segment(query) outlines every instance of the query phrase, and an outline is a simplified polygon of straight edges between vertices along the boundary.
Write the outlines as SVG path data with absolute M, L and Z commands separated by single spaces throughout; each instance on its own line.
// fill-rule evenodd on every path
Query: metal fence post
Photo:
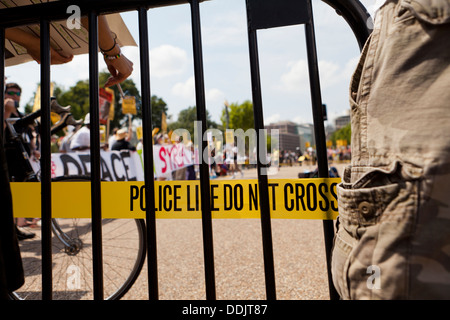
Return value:
M 41 117 L 41 158 L 40 162 L 41 166 L 41 215 L 42 219 L 41 223 L 42 237 L 42 296 L 43 300 L 52 300 L 52 245 L 51 220 L 52 216 L 51 209 L 51 172 L 50 159 L 51 155 L 50 144 L 50 129 L 51 125 L 50 116 L 50 40 L 49 21 L 45 19 L 41 19 L 40 24 L 40 29 L 41 35 L 40 39 L 41 71 L 41 108 L 42 112 Z
M 140 55 L 141 77 L 142 108 L 143 122 L 143 140 L 145 147 L 143 151 L 144 155 L 145 192 L 146 206 L 147 246 L 148 276 L 148 281 L 149 299 L 154 300 L 158 300 L 158 280 L 157 257 L 157 250 L 155 200 L 155 196 L 154 192 L 155 188 L 154 180 L 153 163 L 152 132 L 151 97 L 150 80 L 149 51 L 148 26 L 147 9 L 141 6 L 138 11 L 139 19 L 139 39 Z
M 0 123 L 4 123 L 5 120 L 4 115 L 4 102 L 5 94 L 4 90 L 5 86 L 5 29 L 4 27 L 0 27 L 0 79 L 2 86 L 1 85 L 0 96 Z M 0 143 L 4 145 L 4 130 L 0 130 Z
M 89 25 L 89 84 L 90 118 L 90 146 L 91 168 L 91 187 L 92 227 L 92 233 L 93 273 L 94 300 L 104 300 L 103 283 L 103 270 L 102 247 L 101 197 L 97 196 L 101 194 L 100 144 L 99 121 L 99 91 L 98 68 L 98 21 L 96 12 L 90 11 L 88 15 Z
M 204 257 L 205 273 L 206 297 L 209 300 L 216 300 L 215 283 L 214 262 L 213 239 L 211 211 L 209 167 L 206 159 L 202 159 L 200 166 L 200 179 L 201 199 L 202 221 Z M 193 50 L 194 58 L 195 91 L 196 95 L 196 103 L 197 119 L 201 121 L 202 126 L 199 149 L 199 153 L 208 148 L 207 142 L 203 138 L 207 128 L 206 121 L 206 109 L 202 51 L 200 20 L 199 4 L 199 0 L 190 0 L 191 9 Z
M 324 123 L 319 74 L 317 53 L 315 39 L 313 17 L 311 1 L 307 0 L 308 4 L 308 9 L 311 17 L 309 22 L 305 24 L 305 30 L 307 49 L 308 64 L 310 84 L 311 98 L 313 115 L 314 129 L 318 166 L 318 178 L 328 178 L 329 174 Z M 334 224 L 333 220 L 323 220 L 323 226 L 325 246 L 329 293 L 331 300 L 338 300 L 339 296 L 333 284 L 331 270 L 331 257 L 334 234 Z
M 257 39 L 256 30 L 249 27 L 248 34 L 251 75 L 254 118 L 255 129 L 257 133 L 257 171 L 258 180 L 262 235 L 263 253 L 266 290 L 266 298 L 269 300 L 276 300 L 276 288 L 274 264 L 273 249 L 270 209 L 268 187 L 267 166 L 261 162 L 266 162 L 266 156 L 265 143 L 261 139 L 260 130 L 264 130 L 264 124 L 262 100 Z

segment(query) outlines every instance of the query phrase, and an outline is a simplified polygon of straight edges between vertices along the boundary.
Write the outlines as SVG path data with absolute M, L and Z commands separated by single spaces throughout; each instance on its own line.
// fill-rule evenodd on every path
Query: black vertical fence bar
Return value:
M 5 29 L 4 27 L 0 27 L 0 79 L 2 86 L 1 85 L 0 96 L 0 123 L 4 123 L 5 118 L 4 117 L 4 110 L 5 88 Z M 0 143 L 4 145 L 4 133 L 3 126 L 0 132 Z
M 41 159 L 40 163 L 41 169 L 41 212 L 42 252 L 42 296 L 43 300 L 52 300 L 52 275 L 51 224 L 51 167 L 50 163 L 51 156 L 50 141 L 51 129 L 50 112 L 50 44 L 49 21 L 41 18 L 40 25 L 40 32 L 41 80 L 41 127 L 40 131 L 41 139 Z
M 215 281 L 213 238 L 211 210 L 210 186 L 208 158 L 202 160 L 199 167 L 200 173 L 201 201 L 202 219 L 203 241 L 206 291 L 206 298 L 209 300 L 216 300 Z M 204 81 L 201 34 L 200 11 L 198 0 L 190 0 L 193 43 L 194 65 L 195 85 L 196 103 L 197 119 L 201 121 L 202 129 L 198 134 L 201 134 L 199 149 L 199 154 L 208 149 L 207 141 L 203 138 L 207 128 L 206 117 L 206 109 Z
M 316 45 L 311 1 L 308 0 L 308 7 L 311 19 L 310 22 L 305 24 L 305 31 L 307 47 L 307 51 L 309 75 L 311 95 L 316 148 L 318 165 L 318 178 L 329 178 L 328 163 L 326 145 L 326 139 L 323 114 L 319 74 Z M 327 266 L 328 282 L 330 299 L 333 300 L 339 299 L 339 296 L 333 284 L 331 270 L 331 256 L 334 234 L 334 229 L 333 220 L 323 220 L 323 226 Z
M 88 13 L 89 27 L 89 78 L 90 124 L 90 146 L 91 168 L 91 197 L 92 219 L 92 239 L 93 269 L 93 282 L 94 300 L 104 300 L 103 283 L 102 241 L 101 214 L 101 190 L 100 151 L 99 114 L 99 91 L 98 68 L 98 23 L 97 14 L 92 11 Z
M 266 162 L 266 142 L 264 140 L 265 135 L 261 135 L 260 131 L 264 129 L 264 124 L 262 98 L 259 65 L 258 50 L 256 30 L 249 28 L 248 32 L 249 46 L 249 52 L 251 73 L 252 93 L 255 129 L 257 133 L 257 163 L 261 220 L 262 235 L 263 253 L 265 275 L 266 291 L 266 296 L 267 300 L 276 300 L 276 287 L 274 266 L 273 247 L 268 187 L 268 182 Z
M 149 52 L 148 24 L 147 9 L 143 7 L 138 9 L 139 25 L 139 40 L 140 52 L 141 84 L 143 129 L 144 157 L 144 168 L 146 211 L 147 243 L 148 271 L 148 282 L 149 300 L 158 300 L 158 280 L 157 257 L 156 217 L 155 210 L 155 205 L 153 159 L 152 130 L 151 98 L 150 77 Z

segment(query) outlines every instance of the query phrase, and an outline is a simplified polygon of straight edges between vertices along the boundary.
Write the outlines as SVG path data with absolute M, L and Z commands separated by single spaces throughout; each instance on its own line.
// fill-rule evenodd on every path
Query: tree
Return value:
M 139 91 L 136 87 L 135 82 L 131 79 L 127 79 L 120 84 L 125 96 L 134 96 L 136 100 L 137 115 L 132 115 L 132 119 L 137 118 L 142 118 L 141 101 L 141 97 Z M 120 127 L 120 124 L 126 120 L 127 115 L 123 114 L 120 102 L 122 97 L 118 88 L 118 86 L 109 87 L 114 91 L 115 106 L 114 107 L 114 119 L 110 122 L 110 126 L 111 130 L 116 127 Z M 99 82 L 100 86 L 105 83 L 111 73 L 105 72 L 101 72 L 99 75 Z
M 194 137 L 194 124 L 197 119 L 197 115 L 196 106 L 192 106 L 185 109 L 181 110 L 178 116 L 177 121 L 173 122 L 168 125 L 168 130 L 183 129 L 188 130 L 192 138 Z M 210 115 L 208 111 L 206 111 L 206 116 L 207 128 L 205 129 L 212 128 L 217 128 L 221 129 L 219 125 L 213 121 L 211 119 Z
M 241 104 L 233 103 L 229 106 L 229 112 L 228 110 L 229 118 L 229 129 L 240 129 L 244 130 L 244 132 L 251 128 L 254 128 L 254 123 L 253 106 L 252 102 L 248 101 L 248 100 Z M 227 119 L 226 118 L 226 109 L 224 108 L 222 112 L 221 121 L 224 128 L 226 128 Z
M 334 132 L 331 136 L 331 140 L 334 146 L 338 145 L 337 144 L 336 142 L 339 140 L 345 140 L 349 146 L 351 143 L 351 125 L 349 122 L 349 124 Z
M 54 90 L 53 95 L 57 100 L 60 105 L 64 106 L 71 105 L 71 112 L 75 119 L 83 119 L 90 109 L 89 90 L 89 80 L 81 80 L 67 90 L 57 84 L 56 83 Z M 134 96 L 136 99 L 136 104 L 137 114 L 132 116 L 132 118 L 142 118 L 142 110 L 140 93 L 132 79 L 128 79 L 121 83 L 121 88 L 126 96 Z M 154 95 L 151 97 L 152 115 L 152 127 L 161 127 L 161 116 L 162 112 L 168 113 L 168 108 L 163 99 Z M 121 98 L 120 92 L 117 86 L 111 87 L 114 92 L 115 101 L 114 110 L 114 118 L 110 123 L 111 130 L 116 127 L 120 127 L 120 124 L 127 119 L 127 115 L 122 113 L 122 109 L 120 104 Z M 101 72 L 99 75 L 99 85 L 102 86 L 110 75 L 108 72 Z M 33 106 L 34 100 L 28 103 L 25 107 L 26 112 L 31 112 Z
M 73 86 L 69 88 L 70 89 L 66 91 L 56 84 L 53 94 L 56 99 L 60 105 L 64 106 L 71 105 L 71 112 L 75 119 L 83 119 L 85 115 L 89 112 L 89 108 L 90 104 L 89 99 L 89 80 L 80 80 Z
M 154 95 L 152 95 L 151 99 L 152 119 L 152 128 L 160 128 L 161 130 L 162 115 L 163 111 L 167 117 L 168 109 L 167 105 L 162 98 L 160 98 Z M 170 116 L 168 116 L 167 119 L 170 119 Z

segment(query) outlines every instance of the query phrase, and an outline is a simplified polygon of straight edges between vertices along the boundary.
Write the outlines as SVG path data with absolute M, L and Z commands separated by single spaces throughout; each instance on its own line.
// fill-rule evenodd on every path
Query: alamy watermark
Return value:
M 81 10 L 79 6 L 75 5 L 71 5 L 67 7 L 66 13 L 71 14 L 66 21 L 66 25 L 68 29 L 72 30 L 73 29 L 81 29 Z
M 72 290 L 79 290 L 81 287 L 81 272 L 79 267 L 75 265 L 71 265 L 67 268 L 66 273 L 68 275 L 67 279 L 66 284 L 67 289 Z
M 381 270 L 379 266 L 375 265 L 370 265 L 366 270 L 366 274 L 371 274 L 368 278 L 366 282 L 367 286 L 367 288 L 372 290 L 375 289 L 381 289 Z
M 222 150 L 215 150 L 216 146 L 223 146 L 223 150 L 227 152 L 227 155 L 235 154 L 237 159 L 237 164 L 244 164 L 246 158 L 249 164 L 257 164 L 259 157 L 259 162 L 263 165 L 261 169 L 261 174 L 266 175 L 270 174 L 267 166 L 276 167 L 279 165 L 278 160 L 274 161 L 273 155 L 279 150 L 279 129 L 271 129 L 269 135 L 267 129 L 259 129 L 258 132 L 254 129 L 249 129 L 245 131 L 242 129 L 227 129 L 225 135 L 218 129 L 207 129 L 202 136 L 202 121 L 194 121 L 194 136 L 192 140 L 191 133 L 186 129 L 181 128 L 174 130 L 171 136 L 172 142 L 180 142 L 175 140 L 182 136 L 184 145 L 193 140 L 193 145 L 198 147 L 198 156 L 195 161 L 195 164 L 200 164 L 203 160 L 209 164 L 222 164 L 228 158 L 219 157 L 214 154 Z M 202 141 L 207 141 L 208 145 L 201 151 Z M 270 140 L 270 149 L 268 144 Z M 228 159 L 234 160 L 232 157 Z

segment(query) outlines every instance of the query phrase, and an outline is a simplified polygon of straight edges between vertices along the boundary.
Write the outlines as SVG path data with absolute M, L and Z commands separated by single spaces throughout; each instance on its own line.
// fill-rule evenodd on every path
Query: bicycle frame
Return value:
M 9 168 L 9 173 L 11 181 L 17 180 L 22 181 L 40 181 L 39 177 L 34 170 L 30 163 L 30 157 L 24 145 L 24 141 L 20 134 L 16 130 L 14 124 L 21 119 L 19 118 L 11 118 L 6 120 L 6 125 L 8 133 L 5 145 L 5 149 Z
M 9 135 L 7 137 L 7 153 L 8 161 L 11 165 L 13 160 L 17 160 L 14 165 L 10 166 L 10 179 L 13 178 L 17 175 L 23 174 L 23 178 L 19 179 L 22 181 L 33 182 L 37 182 L 40 180 L 38 175 L 34 170 L 30 163 L 31 159 L 24 145 L 24 138 L 16 130 L 16 125 L 22 128 L 33 123 L 41 114 L 40 110 L 39 110 L 23 118 L 12 118 L 6 119 L 6 124 Z M 65 252 L 71 255 L 77 253 L 82 247 L 82 242 L 68 236 L 61 228 L 55 219 L 52 219 L 51 227 L 54 234 L 61 242 L 65 248 Z M 61 130 L 63 126 L 58 126 L 53 131 L 55 132 Z
M 9 174 L 11 181 L 41 181 L 39 171 L 36 173 L 31 164 L 30 156 L 25 148 L 24 133 L 17 132 L 24 130 L 29 126 L 34 126 L 39 128 L 40 124 L 37 120 L 42 115 L 42 110 L 40 109 L 21 118 L 12 118 L 6 119 L 6 124 L 7 132 L 5 144 L 10 174 Z M 62 112 L 64 113 L 60 121 L 55 124 L 51 127 L 50 134 L 55 134 L 64 128 L 68 125 L 68 121 L 73 121 L 69 124 L 81 124 L 82 120 L 75 121 L 70 112 L 70 107 L 61 107 L 53 96 L 51 105 L 52 111 L 55 107 L 57 113 Z
M 83 244 L 79 239 L 75 239 L 68 236 L 61 228 L 56 219 L 52 219 L 52 221 L 51 225 L 53 233 L 61 242 L 64 246 L 65 248 L 65 252 L 70 255 L 74 255 L 78 253 L 82 248 Z

